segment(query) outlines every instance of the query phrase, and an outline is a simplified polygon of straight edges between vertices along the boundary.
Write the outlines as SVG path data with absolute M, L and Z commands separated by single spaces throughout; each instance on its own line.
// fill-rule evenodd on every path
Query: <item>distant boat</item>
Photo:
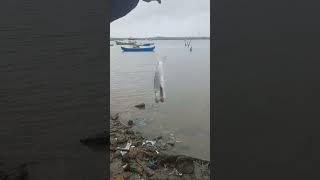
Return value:
M 144 47 L 137 46 L 135 47 L 121 47 L 122 50 L 126 52 L 147 52 L 154 51 L 155 47 L 156 46 L 152 46 Z
M 139 46 L 153 46 L 155 44 L 153 43 L 137 43 L 134 45 Z
M 137 43 L 134 41 L 130 41 L 126 42 L 120 41 L 115 41 L 117 45 L 134 45 Z
M 151 46 L 155 44 L 153 43 L 147 43 L 143 44 L 143 46 Z

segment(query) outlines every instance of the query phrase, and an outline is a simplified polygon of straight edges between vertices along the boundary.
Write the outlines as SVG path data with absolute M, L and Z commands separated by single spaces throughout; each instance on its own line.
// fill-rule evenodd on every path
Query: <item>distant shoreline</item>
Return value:
M 210 40 L 210 37 L 149 37 L 145 38 L 131 38 L 129 39 L 140 40 Z M 129 38 L 110 38 L 111 41 L 118 40 L 126 40 Z

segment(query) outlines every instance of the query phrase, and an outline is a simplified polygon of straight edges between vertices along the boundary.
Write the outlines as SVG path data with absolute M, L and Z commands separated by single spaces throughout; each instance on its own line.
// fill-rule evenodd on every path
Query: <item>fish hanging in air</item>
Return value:
M 162 61 L 158 61 L 155 73 L 154 80 L 155 99 L 155 102 L 158 103 L 159 101 L 164 102 L 165 97 L 164 84 L 164 78 L 163 67 L 163 63 Z

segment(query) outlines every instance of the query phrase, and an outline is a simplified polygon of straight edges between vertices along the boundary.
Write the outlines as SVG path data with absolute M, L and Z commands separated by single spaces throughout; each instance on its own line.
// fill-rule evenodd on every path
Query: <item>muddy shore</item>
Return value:
M 179 154 L 174 152 L 173 148 L 175 144 L 175 140 L 169 137 L 165 137 L 159 136 L 153 139 L 144 138 L 140 132 L 131 130 L 136 124 L 131 120 L 123 119 L 122 120 L 118 113 L 111 116 L 110 123 L 110 171 L 112 180 L 167 180 L 165 179 L 174 180 L 203 180 L 210 179 L 210 162 L 208 161 L 195 158 Z

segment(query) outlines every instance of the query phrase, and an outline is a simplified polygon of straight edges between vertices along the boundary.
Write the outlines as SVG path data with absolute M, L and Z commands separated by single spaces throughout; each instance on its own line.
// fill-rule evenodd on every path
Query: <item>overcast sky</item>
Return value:
M 129 14 L 115 21 L 110 24 L 110 33 L 111 37 L 141 37 L 164 36 L 210 36 L 210 0 L 162 0 L 161 4 L 155 1 L 150 2 L 148 3 L 141 0 L 140 1 L 136 8 L 132 10 Z

